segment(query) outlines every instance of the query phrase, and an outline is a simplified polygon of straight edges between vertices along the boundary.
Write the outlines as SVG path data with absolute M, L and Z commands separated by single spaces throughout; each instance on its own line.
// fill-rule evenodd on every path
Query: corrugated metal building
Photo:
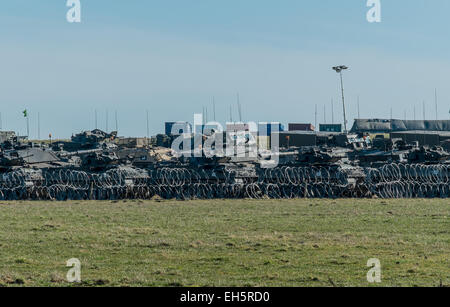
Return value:
M 315 129 L 314 125 L 310 124 L 300 123 L 289 123 L 288 127 L 289 129 L 289 131 L 315 131 Z
M 319 131 L 322 132 L 338 132 L 338 133 L 342 132 L 342 124 L 320 124 L 319 127 Z
M 413 131 L 391 132 L 391 138 L 399 138 L 406 142 L 406 143 L 410 144 L 414 142 L 418 142 L 421 146 L 425 145 L 432 146 L 438 146 L 445 142 L 445 141 L 450 140 L 450 132 L 438 131 L 424 131 L 417 130 Z
M 386 133 L 406 131 L 450 131 L 450 120 L 414 120 L 382 119 L 356 119 L 353 126 L 351 130 L 352 133 Z

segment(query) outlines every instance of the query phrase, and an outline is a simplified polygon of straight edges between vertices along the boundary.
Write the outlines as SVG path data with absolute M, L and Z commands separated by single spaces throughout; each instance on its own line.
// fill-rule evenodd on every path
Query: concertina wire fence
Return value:
M 141 169 L 125 168 L 112 169 L 105 172 L 97 173 L 66 169 L 32 170 L 22 169 L 0 175 L 0 200 L 89 200 L 150 199 L 156 196 L 166 199 L 177 199 L 181 200 L 226 198 L 235 199 L 241 198 L 262 199 L 324 198 L 446 198 L 450 197 L 450 165 L 398 164 L 387 164 L 380 168 L 360 168 L 360 176 L 353 176 L 351 170 L 338 167 L 283 167 L 259 170 L 254 177 L 237 178 L 232 171 L 220 170 L 197 170 L 185 168 L 164 168 L 146 171 Z

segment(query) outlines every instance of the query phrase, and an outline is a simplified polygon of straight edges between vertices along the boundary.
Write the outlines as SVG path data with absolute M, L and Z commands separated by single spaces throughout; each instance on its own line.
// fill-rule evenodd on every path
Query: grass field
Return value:
M 68 270 L 64 265 L 69 258 L 79 258 L 82 264 L 82 285 L 131 286 L 370 286 L 365 276 L 370 268 L 366 267 L 369 258 L 379 258 L 382 266 L 382 286 L 450 286 L 450 200 L 296 200 L 282 201 L 219 200 L 186 202 L 166 201 L 72 202 L 61 203 L 45 202 L 26 202 L 0 203 L 0 286 L 68 286 L 65 277 Z

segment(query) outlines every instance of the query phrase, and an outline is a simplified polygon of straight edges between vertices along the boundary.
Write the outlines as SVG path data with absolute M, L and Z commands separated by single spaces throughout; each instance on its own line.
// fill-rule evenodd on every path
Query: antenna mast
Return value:
M 317 104 L 315 104 L 315 128 L 317 128 Z
M 332 97 L 331 101 L 331 105 L 332 119 L 332 124 L 333 124 L 335 123 L 334 118 L 334 102 Z
M 95 129 L 98 129 L 97 112 L 96 108 L 94 111 L 95 113 Z
M 358 115 L 358 119 L 361 119 L 360 114 L 360 98 L 358 95 L 357 100 L 357 107 Z
M 109 127 L 108 128 L 109 120 L 109 112 L 107 108 L 106 110 L 106 133 L 108 133 Z
M 425 101 L 423 101 L 423 120 L 426 120 L 426 114 L 425 105 Z
M 238 109 L 239 117 L 239 121 L 242 122 L 242 115 L 240 101 L 240 97 L 238 92 L 237 94 L 237 99 Z
M 115 112 L 115 129 L 117 133 L 118 131 L 118 122 L 117 109 Z
M 40 140 L 40 112 L 38 112 L 38 140 Z
M 216 113 L 215 102 L 215 98 L 213 95 L 213 118 L 215 122 L 216 120 Z
M 435 87 L 435 108 L 436 116 L 436 120 L 438 120 L 438 101 L 437 90 Z
M 146 118 L 147 134 L 147 142 L 149 139 L 149 133 L 150 135 L 149 130 L 149 112 L 147 109 L 146 114 Z

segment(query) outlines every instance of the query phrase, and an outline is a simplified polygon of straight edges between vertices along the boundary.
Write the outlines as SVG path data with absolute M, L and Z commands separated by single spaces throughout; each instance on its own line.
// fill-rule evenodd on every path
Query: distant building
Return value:
M 319 127 L 319 131 L 322 132 L 338 132 L 338 133 L 342 132 L 342 125 L 340 124 L 320 124 Z
M 438 146 L 442 145 L 446 142 L 450 141 L 450 132 L 440 131 L 403 131 L 399 132 L 394 132 L 390 133 L 391 138 L 394 139 L 398 138 L 402 139 L 406 143 L 410 144 L 417 141 L 420 146 L 426 145 L 429 146 Z
M 289 131 L 293 132 L 296 131 L 315 131 L 315 126 L 309 123 L 290 123 L 289 126 Z
M 284 125 L 283 125 L 280 123 L 273 123 L 262 122 L 258 123 L 258 135 L 261 136 L 271 136 L 272 132 L 277 132 L 284 131 Z
M 300 131 L 290 131 L 288 132 L 281 132 L 278 134 L 279 146 L 283 148 L 296 147 L 311 146 L 315 146 L 317 143 L 317 137 L 316 133 L 312 132 Z
M 186 133 L 191 133 L 192 131 L 192 127 L 190 123 L 186 122 L 166 122 L 165 125 L 165 134 L 170 136 L 171 135 L 180 135 Z
M 304 131 L 286 131 L 284 132 L 274 133 L 275 137 L 278 137 L 278 143 L 280 148 L 299 147 L 317 146 L 329 144 L 336 144 L 339 140 L 343 138 L 347 139 L 347 136 L 341 133 L 331 132 Z
M 351 130 L 352 133 L 370 133 L 374 134 L 379 133 L 386 133 L 406 131 L 450 131 L 450 120 L 418 120 L 376 119 L 356 119 L 353 126 Z

